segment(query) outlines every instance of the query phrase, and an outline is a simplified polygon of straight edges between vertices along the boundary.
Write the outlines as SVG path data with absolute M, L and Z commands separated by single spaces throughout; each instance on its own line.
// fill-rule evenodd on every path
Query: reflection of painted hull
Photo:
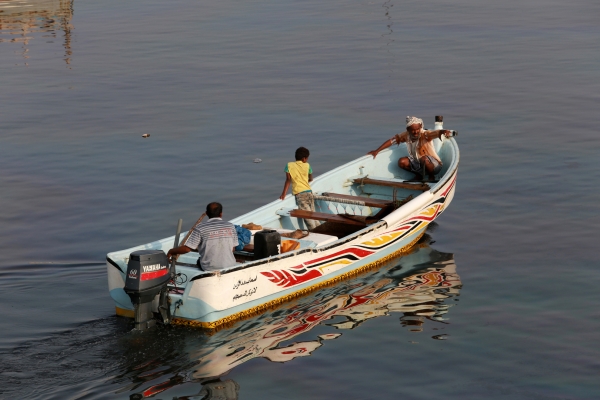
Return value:
M 261 357 L 277 362 L 286 362 L 298 357 L 308 356 L 323 344 L 323 340 L 336 339 L 342 333 L 319 335 L 317 340 L 289 343 L 284 343 L 328 320 L 335 320 L 327 325 L 340 329 L 353 329 L 368 320 L 393 313 L 417 314 L 426 318 L 440 321 L 450 305 L 443 304 L 444 300 L 459 293 L 461 282 L 451 255 L 437 252 L 426 246 L 394 262 L 402 261 L 401 268 L 396 275 L 390 263 L 377 273 L 359 277 L 299 301 L 287 309 L 284 315 L 274 312 L 246 322 L 235 329 L 221 331 L 210 338 L 208 343 L 199 350 L 190 352 L 199 367 L 193 372 L 196 379 L 220 375 L 252 358 Z
M 141 370 L 129 378 L 134 382 L 143 382 L 144 377 L 150 375 L 154 381 L 160 374 L 165 380 L 139 391 L 147 397 L 186 382 L 203 383 L 203 394 L 212 381 L 244 363 L 257 358 L 262 358 L 275 362 L 287 362 L 299 357 L 310 356 L 329 340 L 341 338 L 344 330 L 357 328 L 365 322 L 381 316 L 395 314 L 406 327 L 414 332 L 415 324 L 404 323 L 408 319 L 419 319 L 422 326 L 426 321 L 446 323 L 448 310 L 454 303 L 451 299 L 459 294 L 461 284 L 452 255 L 438 252 L 428 246 L 420 244 L 404 257 L 390 261 L 377 270 L 339 283 L 237 324 L 231 328 L 221 330 L 208 337 L 181 335 L 170 336 L 173 346 L 186 356 L 179 360 L 184 367 L 174 364 L 168 368 L 153 366 Z M 235 393 L 239 388 L 234 381 L 217 381 L 218 387 Z M 310 331 L 317 326 L 319 331 L 311 336 Z M 303 341 L 293 341 L 298 337 L 302 337 Z M 180 373 L 189 368 L 191 373 Z
M 408 251 L 423 234 L 426 228 L 449 204 L 454 194 L 459 154 L 454 138 L 437 144 L 444 166 L 443 176 L 427 190 L 375 223 L 347 236 L 339 238 L 326 235 L 312 235 L 300 241 L 301 247 L 297 250 L 260 260 L 243 263 L 217 272 L 201 272 L 192 266 L 178 265 L 177 272 L 183 277 L 176 288 L 172 288 L 170 295 L 174 322 L 193 324 L 211 328 L 251 315 L 288 300 L 354 275 L 367 269 L 379 266 L 387 260 Z M 415 194 L 412 190 L 353 183 L 355 179 L 370 177 L 394 182 L 405 173 L 396 166 L 397 159 L 407 153 L 403 146 L 380 153 L 376 160 L 367 155 L 318 177 L 313 184 L 314 193 L 336 193 L 373 199 L 395 199 L 397 195 Z M 118 315 L 132 316 L 132 304 L 123 290 L 127 259 L 131 252 L 142 249 L 161 249 L 166 251 L 174 244 L 172 237 L 133 248 L 108 254 L 107 264 L 110 293 L 116 304 Z M 283 201 L 278 200 L 235 219 L 231 223 L 240 224 L 252 222 L 280 230 L 302 228 L 303 222 L 286 214 L 286 210 L 296 207 L 294 198 L 289 196 Z M 184 263 L 194 265 L 198 256 L 189 253 L 179 259 Z M 374 215 L 370 207 L 358 206 L 361 215 Z M 327 204 L 318 204 L 318 208 L 322 206 L 329 207 L 326 211 L 335 214 Z

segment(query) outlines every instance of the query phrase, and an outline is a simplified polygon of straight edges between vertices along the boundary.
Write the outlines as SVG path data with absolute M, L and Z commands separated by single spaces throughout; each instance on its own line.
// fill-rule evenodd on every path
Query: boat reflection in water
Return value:
M 399 313 L 402 326 L 413 331 L 421 331 L 426 320 L 442 322 L 451 305 L 446 301 L 459 294 L 461 285 L 452 254 L 440 253 L 422 242 L 412 253 L 401 258 L 393 260 L 378 270 L 367 272 L 353 279 L 337 283 L 314 294 L 283 305 L 278 308 L 251 319 L 239 322 L 231 328 L 222 330 L 207 338 L 201 346 L 191 349 L 189 341 L 184 345 L 187 361 L 187 371 L 181 370 L 170 379 L 154 385 L 131 396 L 132 400 L 144 398 L 185 382 L 202 383 L 200 393 L 193 395 L 205 399 L 237 399 L 239 385 L 232 380 L 219 379 L 225 374 L 246 361 L 259 357 L 275 362 L 288 362 L 297 357 L 306 357 L 330 340 L 340 338 L 340 330 L 353 329 L 373 318 Z M 306 333 L 318 325 L 334 327 L 331 333 L 317 335 L 313 340 L 290 342 L 296 336 Z M 147 368 L 143 368 L 145 376 L 153 375 L 153 381 L 158 377 Z M 178 399 L 187 399 L 191 396 L 185 396 Z M 441 335 L 432 338 L 442 339 Z
M 71 22 L 73 15 L 73 0 L 15 0 L 11 1 L 0 1 L 0 42 L 15 43 L 22 44 L 22 57 L 27 60 L 29 56 L 30 41 L 34 40 L 34 35 L 39 34 L 46 39 L 46 43 L 53 43 L 53 39 L 60 37 L 65 51 L 64 58 L 66 64 L 70 64 L 72 52 L 71 47 L 71 33 L 73 28 Z

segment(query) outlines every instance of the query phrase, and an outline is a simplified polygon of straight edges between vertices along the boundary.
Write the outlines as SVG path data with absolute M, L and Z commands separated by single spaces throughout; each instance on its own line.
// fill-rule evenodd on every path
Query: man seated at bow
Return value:
M 406 119 L 406 131 L 398 134 L 383 143 L 378 149 L 368 152 L 375 158 L 379 152 L 395 144 L 405 143 L 408 151 L 408 157 L 401 157 L 398 161 L 399 168 L 415 173 L 415 180 L 423 180 L 426 173 L 432 182 L 442 168 L 442 162 L 433 145 L 432 140 L 436 138 L 441 138 L 442 135 L 448 137 L 452 136 L 452 131 L 448 130 L 435 130 L 431 131 L 423 129 L 423 121 L 419 118 L 408 116 Z

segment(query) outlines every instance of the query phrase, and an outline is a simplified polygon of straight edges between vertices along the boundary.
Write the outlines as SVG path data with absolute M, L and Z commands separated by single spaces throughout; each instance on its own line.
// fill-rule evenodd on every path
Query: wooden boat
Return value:
M 294 196 L 288 195 L 284 201 L 278 200 L 229 221 L 238 225 L 253 223 L 283 233 L 305 228 L 303 218 L 323 221 L 321 225 L 301 239 L 283 238 L 292 242 L 294 250 L 256 260 L 249 251 L 236 252 L 236 264 L 222 270 L 206 272 L 196 268 L 198 253 L 188 253 L 179 258 L 166 289 L 156 296 L 152 304 L 152 311 L 167 314 L 172 323 L 187 324 L 212 329 L 261 312 L 276 305 L 382 264 L 387 260 L 407 252 L 423 235 L 428 225 L 448 207 L 454 195 L 460 151 L 454 138 L 441 140 L 435 138 L 434 144 L 443 164 L 442 170 L 433 183 L 408 182 L 414 175 L 399 168 L 397 164 L 398 159 L 407 155 L 406 147 L 402 145 L 384 150 L 375 159 L 368 154 L 317 177 L 311 184 L 315 196 L 316 212 L 297 210 Z M 168 251 L 174 245 L 174 236 L 124 250 L 108 253 L 107 258 L 108 281 L 110 294 L 115 303 L 117 314 L 133 318 L 137 309 L 125 289 L 130 254 L 141 251 Z

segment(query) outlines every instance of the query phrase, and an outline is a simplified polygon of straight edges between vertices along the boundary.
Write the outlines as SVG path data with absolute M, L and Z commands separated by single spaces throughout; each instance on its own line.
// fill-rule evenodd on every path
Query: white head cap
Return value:
M 406 119 L 406 127 L 410 127 L 412 125 L 416 124 L 420 124 L 422 129 L 423 127 L 423 123 L 422 119 L 412 116 L 407 116 Z

